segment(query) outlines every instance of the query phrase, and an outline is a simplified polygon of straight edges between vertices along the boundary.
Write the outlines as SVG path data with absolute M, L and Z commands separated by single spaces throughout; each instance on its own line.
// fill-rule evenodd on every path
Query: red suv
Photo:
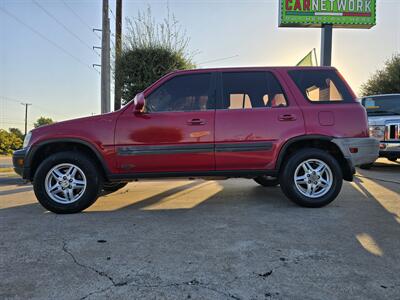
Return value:
M 15 170 L 26 180 L 33 182 L 36 197 L 45 208 L 56 213 L 73 213 L 82 211 L 94 203 L 101 193 L 115 191 L 131 181 L 143 178 L 176 177 L 222 178 L 241 177 L 252 179 L 264 186 L 280 185 L 285 195 L 297 204 L 308 207 L 321 207 L 333 201 L 341 190 L 342 180 L 351 181 L 357 165 L 371 163 L 378 157 L 378 140 L 369 137 L 366 112 L 340 74 L 332 67 L 263 67 L 257 68 L 205 69 L 174 72 L 165 76 L 146 89 L 120 110 L 112 113 L 53 124 L 35 129 L 26 136 L 23 149 L 15 152 L 13 158 Z

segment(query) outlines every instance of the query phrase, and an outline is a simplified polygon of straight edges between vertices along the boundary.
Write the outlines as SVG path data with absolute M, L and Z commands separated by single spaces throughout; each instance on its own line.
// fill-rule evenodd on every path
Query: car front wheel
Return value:
M 102 178 L 96 164 L 90 158 L 83 154 L 74 152 L 61 152 L 50 156 L 39 165 L 34 177 L 34 192 L 39 202 L 47 209 L 52 212 L 62 214 L 79 212 L 87 208 L 97 200 L 100 189 L 102 185 Z
M 341 190 L 343 179 L 341 169 L 336 159 L 328 153 L 319 149 L 310 148 L 303 149 L 290 156 L 280 173 L 280 182 L 282 190 L 287 197 L 294 202 L 299 205 L 307 207 L 321 207 L 327 205 L 335 199 Z

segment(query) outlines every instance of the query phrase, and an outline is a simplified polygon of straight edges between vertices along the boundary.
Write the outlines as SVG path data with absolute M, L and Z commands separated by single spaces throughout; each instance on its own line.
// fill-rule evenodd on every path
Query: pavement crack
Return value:
M 111 284 L 107 287 L 95 290 L 80 298 L 80 300 L 84 300 L 95 294 L 100 294 L 112 289 L 116 287 L 120 287 L 130 285 L 141 288 L 159 288 L 168 287 L 191 286 L 209 290 L 224 296 L 228 298 L 236 300 L 240 300 L 241 298 L 231 293 L 223 291 L 213 287 L 206 283 L 201 282 L 196 279 L 191 280 L 178 283 L 158 284 L 135 284 L 133 278 L 129 280 L 124 279 L 124 280 L 118 282 L 114 280 L 114 278 L 105 272 L 97 269 L 89 265 L 87 265 L 79 261 L 73 253 L 69 250 L 67 246 L 67 241 L 63 240 L 62 250 L 71 257 L 74 263 L 80 267 L 90 271 L 94 272 L 100 276 L 106 278 Z
M 62 248 L 63 252 L 67 253 L 72 259 L 74 263 L 80 267 L 90 271 L 94 272 L 100 276 L 106 278 L 112 284 L 107 287 L 94 291 L 93 291 L 81 298 L 79 299 L 83 300 L 89 297 L 94 294 L 102 293 L 114 287 L 119 287 L 127 285 L 130 281 L 125 280 L 118 282 L 113 279 L 110 275 L 103 271 L 101 271 L 89 265 L 84 264 L 79 261 L 73 253 L 69 250 L 67 246 L 67 243 L 64 239 Z
M 242 299 L 240 297 L 228 292 L 223 291 L 219 289 L 213 287 L 206 283 L 201 282 L 196 279 L 191 280 L 178 283 L 156 284 L 139 284 L 135 283 L 134 277 L 129 280 L 125 279 L 118 282 L 114 280 L 115 279 L 105 272 L 97 269 L 89 265 L 87 265 L 79 261 L 73 253 L 68 249 L 66 240 L 63 242 L 62 250 L 70 256 L 75 264 L 84 269 L 94 272 L 100 276 L 105 278 L 111 283 L 108 287 L 101 288 L 91 292 L 80 298 L 80 300 L 84 300 L 94 295 L 103 293 L 115 288 L 131 285 L 140 288 L 159 288 L 172 287 L 187 286 L 196 287 L 209 290 L 226 297 L 230 299 L 238 300 Z M 237 279 L 236 277 L 233 281 Z
M 172 287 L 187 286 L 196 287 L 209 290 L 221 295 L 222 295 L 228 298 L 236 300 L 241 300 L 241 298 L 240 297 L 228 292 L 222 291 L 216 288 L 209 286 L 211 284 L 203 283 L 195 279 L 192 280 L 183 282 L 176 283 L 160 284 L 153 284 L 155 285 L 147 284 L 149 285 L 143 284 L 130 284 L 130 285 L 141 288 L 161 288 Z
M 221 291 L 218 289 L 210 287 L 201 283 L 200 283 L 196 286 L 198 286 L 205 289 L 213 291 L 217 293 L 225 296 L 226 297 L 236 300 L 240 300 L 241 298 L 228 292 Z
M 83 297 L 80 298 L 80 300 L 84 300 L 88 298 L 93 295 L 98 294 L 105 292 L 109 290 L 114 286 L 112 285 L 109 286 L 105 288 L 101 289 L 91 292 Z
M 91 266 L 83 264 L 84 263 L 79 262 L 72 252 L 69 250 L 68 250 L 66 241 L 63 241 L 63 248 L 62 246 L 63 251 L 69 255 L 73 260 L 75 264 L 83 268 L 88 269 L 96 273 L 101 276 L 106 278 L 115 286 L 119 285 L 116 283 L 112 277 L 105 272 L 97 270 L 97 269 Z

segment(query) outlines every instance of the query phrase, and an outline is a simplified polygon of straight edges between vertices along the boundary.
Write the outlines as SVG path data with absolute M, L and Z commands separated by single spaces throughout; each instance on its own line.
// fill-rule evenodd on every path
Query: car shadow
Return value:
M 67 218 L 81 221 L 88 217 L 92 220 L 99 220 L 124 216 L 133 216 L 126 219 L 127 224 L 136 218 L 144 218 L 150 223 L 159 221 L 160 217 L 172 216 L 176 217 L 176 222 L 180 222 L 179 215 L 190 212 L 193 220 L 205 214 L 209 217 L 225 219 L 235 217 L 238 223 L 251 221 L 262 224 L 268 224 L 270 216 L 277 223 L 268 225 L 279 231 L 289 228 L 297 231 L 301 234 L 307 234 L 307 229 L 318 233 L 323 227 L 327 235 L 331 234 L 335 236 L 339 233 L 346 240 L 350 240 L 354 248 L 367 252 L 375 257 L 397 257 L 400 242 L 397 248 L 393 249 L 393 241 L 388 241 L 386 232 L 396 232 L 400 235 L 400 219 L 398 207 L 389 207 L 381 197 L 378 189 L 383 188 L 393 193 L 400 185 L 363 178 L 356 178 L 352 184 L 346 183 L 337 200 L 324 208 L 316 209 L 302 208 L 292 203 L 284 196 L 279 187 L 262 187 L 252 181 L 238 180 L 234 179 L 220 182 L 199 180 L 189 181 L 181 181 L 175 186 L 159 190 L 146 197 L 153 183 L 146 183 L 141 187 L 141 183 L 137 183 L 111 195 L 100 198 L 96 204 L 82 213 L 73 215 L 56 215 L 48 212 L 37 203 L 24 204 L 0 209 L 0 217 L 15 218 L 22 214 L 26 219 L 49 218 L 61 222 Z M 359 240 L 366 236 L 369 244 L 373 243 L 378 251 L 374 251 L 370 249 Z M 321 228 L 315 228 L 316 224 L 321 224 Z M 117 202 L 118 206 L 113 206 L 113 202 Z M 210 223 L 210 231 L 214 227 Z M 23 189 L 30 190 L 31 186 Z M 328 235 L 324 239 L 331 239 Z
M 387 161 L 380 159 L 378 160 L 380 161 L 375 162 L 372 167 L 372 168 L 368 170 L 364 170 L 359 168 L 357 168 L 357 171 L 361 173 L 368 173 L 376 171 L 377 172 L 383 173 L 400 172 L 400 161 L 392 162 L 387 160 Z
M 26 186 L 28 187 L 23 187 L 15 188 L 11 190 L 0 191 L 0 196 L 4 196 L 9 195 L 20 193 L 31 191 L 33 190 L 33 187 L 31 186 Z
M 14 176 L 7 177 L 5 176 L 0 177 L 0 186 L 5 186 L 16 185 L 18 186 L 29 185 L 29 183 L 26 183 L 21 177 L 12 175 Z

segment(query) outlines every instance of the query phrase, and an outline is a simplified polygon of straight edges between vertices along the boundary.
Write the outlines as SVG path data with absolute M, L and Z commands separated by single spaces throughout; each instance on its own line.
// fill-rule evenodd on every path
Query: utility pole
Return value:
M 22 103 L 20 104 L 25 106 L 25 131 L 24 135 L 26 136 L 27 132 L 27 128 L 28 112 L 28 106 L 33 105 L 30 103 Z
M 121 55 L 122 49 L 121 30 L 122 32 L 122 0 L 116 0 L 116 11 L 115 34 L 115 73 L 116 75 L 118 74 L 117 63 L 119 60 Z M 118 76 L 115 76 L 114 93 L 114 109 L 115 111 L 121 108 L 122 86 L 122 85 L 118 77 Z
M 102 13 L 102 36 L 101 59 L 101 114 L 106 113 L 110 111 L 110 40 L 109 11 L 109 7 L 108 0 L 103 0 Z

